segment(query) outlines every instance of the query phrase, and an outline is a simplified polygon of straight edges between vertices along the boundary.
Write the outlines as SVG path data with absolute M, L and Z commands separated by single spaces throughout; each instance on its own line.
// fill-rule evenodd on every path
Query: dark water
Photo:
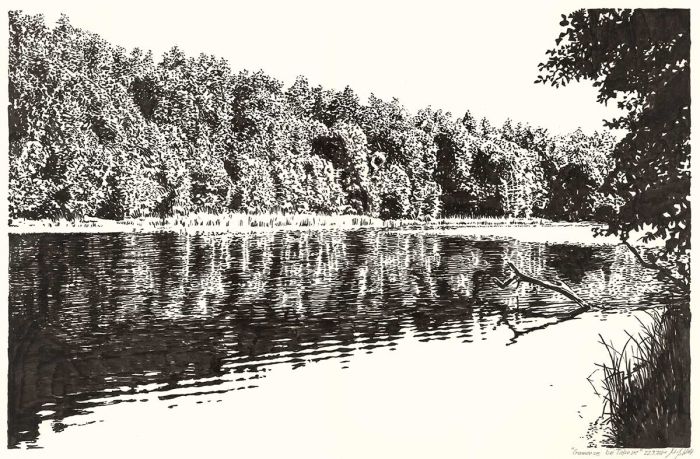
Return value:
M 601 315 L 656 305 L 661 286 L 622 248 L 613 246 L 551 245 L 504 240 L 479 240 L 469 236 L 364 230 L 283 232 L 248 234 L 76 234 L 10 235 L 8 446 L 40 444 L 39 425 L 48 420 L 56 433 L 96 406 L 128 402 L 139 403 L 145 391 L 177 404 L 180 397 L 255 388 L 261 378 L 274 377 L 274 365 L 284 364 L 299 368 L 327 358 L 337 361 L 339 371 L 352 364 L 353 355 L 380 347 L 395 348 L 407 331 L 423 340 L 459 340 L 463 345 L 495 337 L 493 329 L 508 329 L 506 345 L 516 345 L 520 337 L 577 317 L 575 304 L 558 295 L 526 285 L 504 290 L 497 288 L 492 278 L 506 278 L 506 262 L 511 261 L 529 275 L 561 279 L 596 307 L 588 313 Z

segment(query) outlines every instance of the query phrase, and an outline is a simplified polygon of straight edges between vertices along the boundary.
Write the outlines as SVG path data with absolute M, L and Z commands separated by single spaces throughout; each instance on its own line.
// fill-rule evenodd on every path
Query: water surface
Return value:
M 482 357 L 475 357 L 479 343 L 487 342 L 500 348 L 518 347 L 523 339 L 539 334 L 542 340 L 570 321 L 588 320 L 591 333 L 611 316 L 629 315 L 634 311 L 659 305 L 663 290 L 650 273 L 640 268 L 623 247 L 604 245 L 549 244 L 470 236 L 466 234 L 363 229 L 348 231 L 287 231 L 239 234 L 154 233 L 150 234 L 44 234 L 10 235 L 8 446 L 44 446 L 49 438 L 79 431 L 94 423 L 108 423 L 119 405 L 135 416 L 150 406 L 166 404 L 171 413 L 184 403 L 198 404 L 189 413 L 189 422 L 207 425 L 204 404 L 220 404 L 235 417 L 237 406 L 228 397 L 236 391 L 266 393 L 266 384 L 282 374 L 301 372 L 320 365 L 341 381 L 360 362 L 394 362 L 392 355 L 421 366 L 421 353 L 429 349 L 433 361 L 472 369 L 488 384 L 489 375 Z M 492 280 L 506 278 L 508 260 L 530 275 L 562 280 L 595 308 L 579 315 L 575 304 L 560 295 L 525 284 L 509 289 L 499 289 Z M 439 367 L 422 387 L 426 396 L 444 385 Z M 370 387 L 388 384 L 370 379 Z M 443 340 L 449 348 L 429 345 Z M 552 336 L 549 346 L 558 345 Z

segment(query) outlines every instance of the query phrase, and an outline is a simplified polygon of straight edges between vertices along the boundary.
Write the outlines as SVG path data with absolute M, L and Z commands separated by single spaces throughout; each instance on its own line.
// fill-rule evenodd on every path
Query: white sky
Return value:
M 26 12 L 43 12 L 52 24 L 61 12 L 67 13 L 74 25 L 98 33 L 109 41 L 129 49 L 136 46 L 153 50 L 156 56 L 176 44 L 191 56 L 204 52 L 227 58 L 234 70 L 263 70 L 288 85 L 301 73 L 312 83 L 339 90 L 349 84 L 362 98 L 373 92 L 384 100 L 396 96 L 412 111 L 428 105 L 447 110 L 460 116 L 469 108 L 477 117 L 485 116 L 498 126 L 508 117 L 548 128 L 554 132 L 571 131 L 580 126 L 587 132 L 602 128 L 602 120 L 611 118 L 616 109 L 595 103 L 595 90 L 586 82 L 559 89 L 533 84 L 539 63 L 560 31 L 560 14 L 575 8 L 552 2 L 510 4 L 494 1 L 468 5 L 442 1 L 420 2 L 368 1 L 326 2 L 309 0 L 228 2 L 219 4 L 206 1 L 191 2 L 187 5 L 130 0 L 100 4 L 64 1 L 54 3 L 25 1 L 19 7 Z

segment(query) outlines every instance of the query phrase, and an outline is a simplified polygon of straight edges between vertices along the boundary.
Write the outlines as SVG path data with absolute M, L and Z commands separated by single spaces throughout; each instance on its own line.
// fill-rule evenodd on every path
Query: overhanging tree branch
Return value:
M 655 263 L 644 259 L 638 250 L 631 245 L 627 240 L 623 240 L 622 242 L 633 254 L 644 268 L 653 269 L 661 273 L 665 277 L 669 279 L 672 283 L 678 287 L 685 293 L 689 293 L 690 290 L 689 285 L 674 276 L 671 270 Z

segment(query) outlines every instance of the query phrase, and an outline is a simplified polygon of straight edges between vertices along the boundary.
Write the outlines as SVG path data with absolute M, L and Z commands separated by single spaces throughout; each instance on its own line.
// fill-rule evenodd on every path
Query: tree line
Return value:
M 611 154 L 616 141 L 606 132 L 554 135 L 544 129 L 509 121 L 496 128 L 486 119 L 477 120 L 467 111 L 461 118 L 429 107 L 412 114 L 396 99 L 386 101 L 371 95 L 364 104 L 349 86 L 339 92 L 312 85 L 302 76 L 289 86 L 262 72 L 234 72 L 227 60 L 204 54 L 192 58 L 175 46 L 156 63 L 151 52 L 112 45 L 96 34 L 74 27 L 64 15 L 50 28 L 41 16 L 10 12 L 9 81 L 9 212 L 11 217 L 38 218 L 81 218 L 87 216 L 111 219 L 145 216 L 166 216 L 199 212 L 310 212 L 326 214 L 359 214 L 390 218 L 429 219 L 447 215 L 541 217 L 559 220 L 600 220 L 618 211 L 620 203 L 602 188 L 614 166 Z

